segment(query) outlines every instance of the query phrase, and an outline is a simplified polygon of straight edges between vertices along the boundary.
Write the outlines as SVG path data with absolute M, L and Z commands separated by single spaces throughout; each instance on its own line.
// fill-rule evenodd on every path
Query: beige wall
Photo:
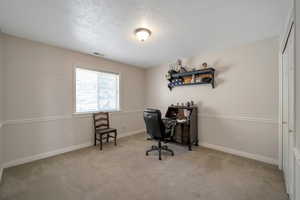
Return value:
M 112 114 L 112 126 L 118 128 L 120 135 L 144 129 L 144 125 L 142 119 L 142 110 L 144 107 L 144 88 L 145 70 L 131 66 L 59 48 L 6 35 L 3 36 L 4 48 L 5 84 L 4 107 L 5 118 L 4 133 L 5 148 L 4 157 L 6 163 L 19 159 L 64 148 L 75 145 L 87 143 L 92 141 L 92 124 L 90 115 L 71 115 L 74 111 L 73 99 L 74 95 L 73 90 L 74 66 L 90 67 L 90 68 L 121 73 L 121 80 L 120 84 L 121 94 L 121 112 Z
M 278 111 L 278 62 L 279 42 L 277 38 L 272 38 L 260 41 L 251 44 L 229 49 L 222 51 L 209 53 L 183 60 L 186 65 L 194 66 L 206 62 L 217 70 L 216 83 L 216 88 L 212 89 L 209 85 L 192 86 L 175 88 L 171 91 L 169 91 L 165 77 L 168 70 L 168 64 L 147 70 L 147 85 L 146 105 L 149 107 L 155 107 L 165 110 L 168 105 L 184 102 L 192 100 L 197 103 L 199 110 L 199 135 L 201 143 L 216 145 L 243 152 L 254 154 L 275 161 L 278 159 L 278 129 L 277 125 Z
M 170 92 L 167 87 L 167 82 L 164 77 L 168 69 L 166 65 L 146 70 L 95 57 L 6 35 L 3 38 L 5 75 L 4 82 L 4 115 L 5 124 L 3 128 L 4 153 L 5 163 L 13 163 L 17 160 L 40 154 L 54 151 L 71 146 L 92 142 L 92 123 L 89 115 L 73 115 L 73 66 L 81 66 L 121 73 L 121 102 L 122 112 L 112 113 L 112 125 L 118 128 L 120 135 L 144 129 L 142 114 L 145 102 L 147 106 L 156 107 L 164 110 L 172 103 L 194 100 L 199 105 L 199 136 L 202 143 L 217 145 L 248 153 L 255 154 L 275 161 L 278 157 L 277 152 L 278 137 L 277 133 L 278 67 L 278 44 L 277 37 L 251 44 L 222 51 L 209 53 L 185 60 L 188 65 L 198 65 L 205 61 L 214 66 L 217 71 L 217 85 L 215 89 L 205 85 L 177 88 Z
M 3 139 L 3 131 L 2 127 L 3 115 L 3 82 L 4 84 L 3 77 L 4 79 L 3 72 L 4 67 L 3 62 L 3 47 L 2 34 L 0 31 L 0 181 L 1 179 L 1 170 L 3 162 L 3 151 L 4 149 L 3 144 L 4 146 Z

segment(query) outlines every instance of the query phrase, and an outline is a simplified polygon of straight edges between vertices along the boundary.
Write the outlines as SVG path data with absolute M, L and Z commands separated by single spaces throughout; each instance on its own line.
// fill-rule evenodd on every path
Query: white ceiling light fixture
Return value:
M 92 55 L 100 57 L 104 57 L 104 54 L 97 52 L 93 52 Z
M 151 31 L 149 29 L 143 28 L 139 28 L 134 31 L 134 32 L 136 36 L 139 41 L 143 42 L 148 39 L 151 35 Z

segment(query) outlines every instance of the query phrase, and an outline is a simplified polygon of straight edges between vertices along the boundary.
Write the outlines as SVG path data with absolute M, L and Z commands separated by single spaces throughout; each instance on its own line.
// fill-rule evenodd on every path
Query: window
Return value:
M 79 113 L 93 112 L 104 111 L 119 111 L 119 74 L 103 72 L 84 69 L 80 68 L 76 68 L 76 112 Z

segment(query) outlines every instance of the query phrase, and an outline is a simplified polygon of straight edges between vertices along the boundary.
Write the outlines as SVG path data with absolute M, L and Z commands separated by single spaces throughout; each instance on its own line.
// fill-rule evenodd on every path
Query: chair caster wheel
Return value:
M 146 156 L 148 156 L 148 153 L 146 153 Z

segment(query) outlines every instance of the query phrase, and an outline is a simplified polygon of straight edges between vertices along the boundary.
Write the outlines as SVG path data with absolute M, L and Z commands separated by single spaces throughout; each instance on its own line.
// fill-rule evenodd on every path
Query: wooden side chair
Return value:
M 110 129 L 109 118 L 109 113 L 105 112 L 99 112 L 101 113 L 97 113 L 93 114 L 94 126 L 95 133 L 94 140 L 94 145 L 96 146 L 98 140 L 100 143 L 100 150 L 102 150 L 102 141 L 105 140 L 106 140 L 107 144 L 109 142 L 109 138 L 114 138 L 114 143 L 116 147 L 117 143 L 116 141 L 117 139 L 117 129 L 111 128 Z M 114 135 L 110 135 L 110 133 L 114 133 Z

